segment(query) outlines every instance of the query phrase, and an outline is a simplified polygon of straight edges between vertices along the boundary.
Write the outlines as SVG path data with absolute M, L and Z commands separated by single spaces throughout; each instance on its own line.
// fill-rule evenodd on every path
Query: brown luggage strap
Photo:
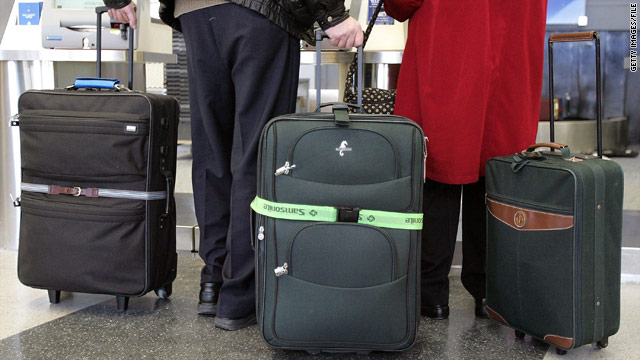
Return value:
M 99 197 L 99 188 L 91 188 L 71 187 L 66 187 L 55 185 L 48 185 L 48 194 L 55 194 L 53 195 L 61 194 L 77 196 Z
M 79 196 L 96 197 L 119 198 L 124 199 L 143 200 L 147 201 L 152 200 L 162 200 L 167 198 L 167 191 L 156 191 L 150 192 L 115 189 L 93 188 L 86 188 L 65 186 L 36 184 L 22 182 L 21 185 L 21 191 L 44 193 L 45 194 L 64 195 Z

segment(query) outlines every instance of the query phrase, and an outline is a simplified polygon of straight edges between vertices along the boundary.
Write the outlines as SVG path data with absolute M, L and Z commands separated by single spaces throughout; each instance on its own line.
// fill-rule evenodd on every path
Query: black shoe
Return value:
M 487 310 L 486 302 L 486 298 L 482 298 L 480 299 L 476 299 L 475 302 L 475 313 L 476 317 L 485 319 L 489 319 L 489 316 Z
M 449 318 L 449 309 L 448 305 L 435 305 L 431 306 L 425 305 L 421 307 L 421 314 L 430 318 L 438 320 L 443 320 Z
M 212 316 L 216 316 L 217 305 L 220 287 L 219 284 L 209 282 L 201 284 L 201 287 L 199 295 L 199 301 L 197 311 L 198 315 Z
M 241 329 L 247 327 L 256 323 L 256 318 L 255 314 L 249 314 L 251 315 L 241 318 L 233 319 L 216 317 L 214 321 L 215 328 L 218 328 L 229 331 L 233 331 Z

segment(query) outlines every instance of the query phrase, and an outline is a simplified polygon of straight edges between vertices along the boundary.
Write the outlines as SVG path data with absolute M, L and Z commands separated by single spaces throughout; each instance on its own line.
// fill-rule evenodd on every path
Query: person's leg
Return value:
M 216 43 L 222 53 L 225 65 L 230 70 L 234 86 L 235 106 L 233 142 L 231 158 L 231 170 L 232 176 L 230 225 L 227 235 L 227 254 L 223 269 L 223 283 L 220 293 L 216 326 L 233 330 L 224 319 L 239 319 L 254 315 L 255 306 L 254 252 L 251 246 L 250 203 L 256 195 L 257 178 L 257 153 L 260 134 L 267 121 L 276 116 L 295 111 L 300 56 L 299 41 L 258 13 L 233 4 L 210 7 L 210 23 L 216 34 Z
M 448 277 L 454 253 L 460 208 L 461 185 L 446 184 L 427 179 L 425 183 L 423 196 L 424 226 L 422 231 L 421 284 L 421 313 L 432 318 L 448 318 L 448 308 L 439 310 L 439 307 L 448 306 L 449 290 L 449 281 Z
M 486 221 L 485 198 L 485 184 L 484 177 L 481 177 L 478 182 L 463 185 L 462 190 L 462 230 L 463 256 L 461 280 L 463 285 L 476 301 L 476 316 L 485 317 L 483 299 L 486 299 Z
M 230 164 L 234 118 L 234 102 L 233 89 L 230 72 L 224 65 L 223 59 L 216 46 L 215 35 L 210 23 L 206 8 L 181 15 L 182 26 L 187 50 L 187 60 L 189 80 L 192 144 L 193 161 L 192 172 L 195 212 L 200 231 L 199 253 L 205 264 L 201 274 L 201 284 L 214 283 L 218 288 L 222 283 L 222 269 L 226 253 L 226 241 L 229 223 L 231 184 L 232 180 Z M 205 314 L 215 315 L 215 308 Z

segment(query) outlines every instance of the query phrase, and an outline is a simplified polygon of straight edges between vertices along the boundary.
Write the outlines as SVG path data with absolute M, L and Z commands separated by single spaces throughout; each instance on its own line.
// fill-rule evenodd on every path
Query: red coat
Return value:
M 483 175 L 487 159 L 520 151 L 536 141 L 543 76 L 543 63 L 546 10 L 546 0 L 385 0 L 385 12 L 400 21 L 409 20 L 409 32 L 399 76 L 395 114 L 407 117 L 421 125 L 428 139 L 427 177 L 436 181 L 451 184 L 462 184 L 476 182 Z

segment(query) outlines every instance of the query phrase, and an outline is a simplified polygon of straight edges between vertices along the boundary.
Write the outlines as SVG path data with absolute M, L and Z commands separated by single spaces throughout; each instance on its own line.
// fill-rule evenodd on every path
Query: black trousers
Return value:
M 205 264 L 201 274 L 201 282 L 212 282 L 221 284 L 217 310 L 218 316 L 228 318 L 244 317 L 255 311 L 254 253 L 251 247 L 250 203 L 256 195 L 257 151 L 260 133 L 267 121 L 276 116 L 295 111 L 300 57 L 299 41 L 258 13 L 234 4 L 224 4 L 190 12 L 180 17 L 186 45 L 189 81 L 193 161 L 192 176 L 196 216 L 200 230 L 199 252 Z
M 486 298 L 486 267 L 485 263 L 486 245 L 485 181 L 482 176 L 479 181 L 475 183 L 462 185 L 455 185 L 440 183 L 429 179 L 425 182 L 423 202 L 424 212 L 424 227 L 422 232 L 421 295 L 422 306 L 444 305 L 448 304 L 449 292 L 449 281 L 448 276 L 453 259 L 461 204 L 460 197 L 462 193 L 462 234 L 463 256 L 461 280 L 468 292 L 475 298 Z

